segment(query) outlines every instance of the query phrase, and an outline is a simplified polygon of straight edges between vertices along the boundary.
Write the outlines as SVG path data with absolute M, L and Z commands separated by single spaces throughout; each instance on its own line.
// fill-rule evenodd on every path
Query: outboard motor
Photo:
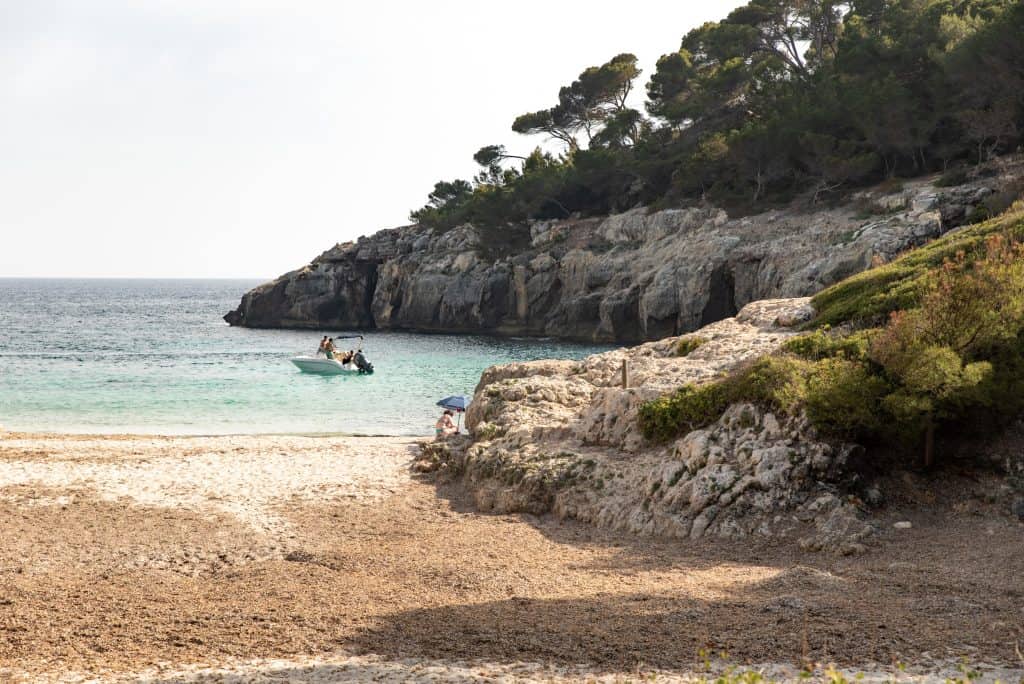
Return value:
M 354 354 L 353 361 L 360 373 L 367 374 L 373 373 L 374 369 L 372 364 L 368 361 L 360 349 Z

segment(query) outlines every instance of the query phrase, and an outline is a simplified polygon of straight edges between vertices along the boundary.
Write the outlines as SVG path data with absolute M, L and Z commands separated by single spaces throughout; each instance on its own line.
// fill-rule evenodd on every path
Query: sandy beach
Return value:
M 762 669 L 775 678 L 795 677 L 804 663 L 829 664 L 881 678 L 908 666 L 901 678 L 955 676 L 957 660 L 965 657 L 988 679 L 1017 682 L 1024 674 L 1018 650 L 1024 642 L 1024 571 L 1020 523 L 924 487 L 933 505 L 921 508 L 909 493 L 884 512 L 879 544 L 862 557 L 839 558 L 760 543 L 682 542 L 618 534 L 547 517 L 480 515 L 459 488 L 414 475 L 409 468 L 418 446 L 407 438 L 264 436 L 210 437 L 92 437 L 4 433 L 0 443 L 0 681 L 573 681 L 687 680 L 705 673 L 702 653 L 712 653 L 712 671 L 728 664 Z M 892 531 L 892 520 L 913 520 L 913 529 Z

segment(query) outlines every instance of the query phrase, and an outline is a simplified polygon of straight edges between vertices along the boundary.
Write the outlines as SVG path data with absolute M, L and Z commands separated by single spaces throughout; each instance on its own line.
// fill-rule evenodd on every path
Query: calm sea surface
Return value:
M 257 280 L 82 280 L 0 279 L 0 427 L 12 430 L 66 432 L 197 434 L 288 432 L 315 433 L 430 434 L 438 411 L 433 404 L 444 395 L 471 393 L 483 369 L 497 363 L 548 358 L 578 358 L 605 348 L 539 340 L 365 332 L 364 350 L 377 371 L 371 376 L 319 376 L 300 373 L 288 360 L 293 354 L 314 352 L 321 335 L 316 332 L 253 330 L 228 327 L 221 318 Z M 360 331 L 324 330 L 322 334 L 336 335 Z

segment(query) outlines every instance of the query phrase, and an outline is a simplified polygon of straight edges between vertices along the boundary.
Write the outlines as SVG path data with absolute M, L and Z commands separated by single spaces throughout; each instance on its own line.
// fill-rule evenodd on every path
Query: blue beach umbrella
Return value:
M 457 412 L 458 418 L 457 431 L 461 428 L 461 413 L 465 411 L 471 400 L 464 395 L 453 395 L 437 401 L 437 405 L 447 409 L 453 410 Z
M 471 400 L 464 395 L 453 395 L 437 401 L 437 405 L 445 408 L 461 412 L 466 410 Z

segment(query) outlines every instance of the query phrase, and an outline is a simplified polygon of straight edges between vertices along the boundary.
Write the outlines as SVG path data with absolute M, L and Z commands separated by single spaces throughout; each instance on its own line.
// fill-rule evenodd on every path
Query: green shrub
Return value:
M 664 442 L 714 423 L 730 405 L 745 401 L 760 404 L 772 409 L 784 412 L 792 411 L 803 399 L 805 377 L 810 364 L 803 360 L 788 356 L 766 356 L 738 370 L 718 381 L 703 385 L 685 385 L 671 394 L 643 404 L 639 412 L 639 424 L 642 434 L 649 440 Z
M 685 357 L 709 341 L 707 339 L 699 336 L 687 336 L 680 339 L 676 347 L 676 355 L 680 357 Z
M 995 234 L 985 241 L 983 256 L 971 260 L 961 252 L 928 275 L 920 308 L 893 313 L 887 326 L 871 340 L 870 356 L 895 388 L 881 402 L 900 434 L 910 441 L 924 436 L 924 461 L 927 466 L 933 462 L 934 434 L 941 426 L 962 423 L 982 410 L 996 418 L 1017 416 L 1021 402 L 1006 398 L 1008 385 L 1024 386 L 1024 254 L 1024 247 Z
M 949 347 L 969 360 L 974 360 L 984 353 L 1004 346 L 1016 338 L 1024 321 L 1024 245 L 1001 235 L 991 235 L 985 241 L 982 255 L 970 258 L 962 251 L 922 278 L 923 293 L 919 308 L 892 314 L 885 335 L 873 340 L 874 356 L 887 353 L 887 348 L 901 348 L 913 356 L 919 347 L 936 345 Z
M 855 439 L 873 436 L 881 429 L 884 419 L 879 404 L 889 389 L 888 382 L 876 375 L 862 362 L 833 358 L 819 361 L 808 376 L 804 404 L 809 420 L 823 435 L 846 439 Z
M 858 360 L 863 360 L 867 358 L 869 339 L 874 330 L 864 330 L 844 335 L 831 333 L 825 330 L 818 330 L 811 333 L 792 338 L 782 345 L 782 350 L 805 359 L 816 361 L 821 359 L 837 357 Z
M 1024 247 L 1019 219 L 1010 230 L 997 233 L 990 228 L 953 240 L 925 255 L 909 255 L 890 272 L 915 271 L 903 284 L 911 283 L 915 291 L 914 305 L 891 313 L 883 326 L 843 333 L 822 329 L 787 340 L 780 352 L 748 363 L 716 382 L 700 386 L 687 385 L 671 395 L 641 406 L 640 427 L 646 438 L 662 442 L 714 423 L 730 405 L 749 401 L 786 416 L 803 412 L 823 436 L 865 442 L 882 438 L 909 443 L 924 439 L 925 465 L 931 464 L 936 431 L 1004 421 L 1018 417 L 1024 409 L 1024 298 Z M 931 268 L 921 266 L 953 246 L 962 247 Z M 854 302 L 846 290 L 844 306 Z M 861 285 L 871 280 L 855 276 Z
M 894 311 L 917 308 L 928 287 L 927 281 L 933 271 L 962 253 L 967 264 L 982 258 L 986 255 L 986 242 L 991 236 L 1001 235 L 1010 242 L 1018 242 L 1024 239 L 1024 202 L 1017 202 L 1000 216 L 980 224 L 944 236 L 923 247 L 907 253 L 887 264 L 862 272 L 826 289 L 814 296 L 812 302 L 818 314 L 808 327 L 835 326 L 849 321 L 861 326 L 884 324 L 886 316 Z
M 658 442 L 666 442 L 678 436 L 703 427 L 715 421 L 733 401 L 725 384 L 720 382 L 701 386 L 685 385 L 672 394 L 643 404 L 639 412 L 639 425 L 642 433 L 647 439 Z

